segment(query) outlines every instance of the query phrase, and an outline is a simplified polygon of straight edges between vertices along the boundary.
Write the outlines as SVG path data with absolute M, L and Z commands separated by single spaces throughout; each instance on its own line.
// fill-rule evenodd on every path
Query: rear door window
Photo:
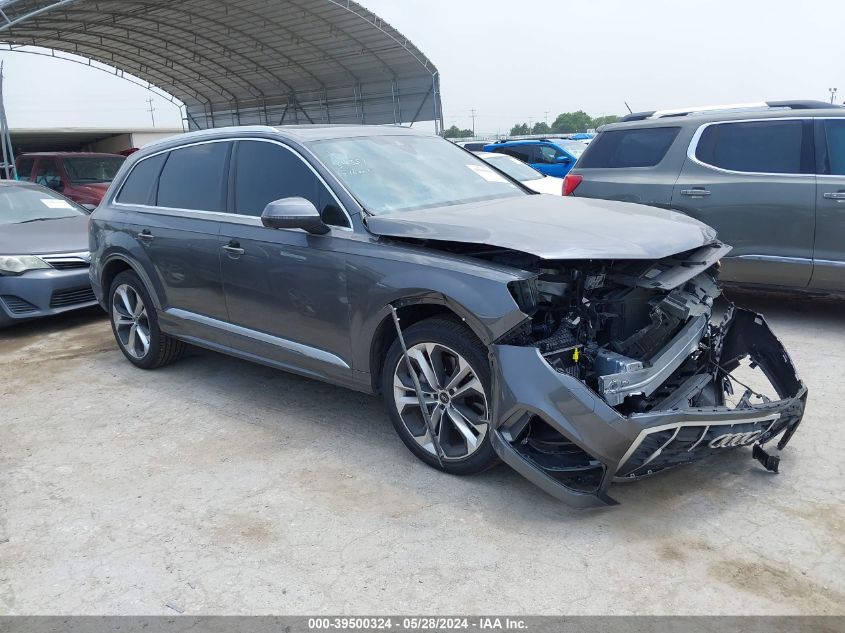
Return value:
M 828 119 L 823 121 L 824 138 L 826 142 L 826 156 L 824 160 L 823 173 L 829 175 L 845 175 L 845 119 Z
M 148 205 L 154 192 L 154 188 L 162 167 L 167 157 L 166 152 L 143 160 L 135 165 L 123 185 L 117 198 L 117 203 Z
M 649 128 L 613 130 L 600 133 L 589 145 L 579 160 L 578 168 L 613 168 L 652 167 L 658 164 L 664 157 L 680 131 L 680 127 L 657 127 Z
M 808 174 L 814 172 L 811 124 L 802 120 L 782 120 L 774 119 L 766 121 L 747 121 L 713 124 L 704 129 L 695 150 L 695 157 L 705 164 L 730 171 L 773 174 Z
M 225 211 L 225 198 L 228 158 L 232 142 L 212 142 L 182 148 L 171 151 L 162 171 L 158 185 L 157 206 L 171 208 L 221 212 Z
M 529 163 L 536 162 L 533 150 L 533 146 L 529 145 L 513 145 L 511 146 L 506 146 L 496 150 L 495 151 L 511 156 L 523 162 Z

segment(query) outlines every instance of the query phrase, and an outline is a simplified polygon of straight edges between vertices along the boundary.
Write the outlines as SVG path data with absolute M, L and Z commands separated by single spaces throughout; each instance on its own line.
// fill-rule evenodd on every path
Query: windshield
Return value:
M 540 179 L 545 176 L 526 164 L 521 162 L 516 159 L 506 155 L 493 153 L 483 155 L 479 155 L 479 157 L 516 180 L 523 182 Z
M 63 162 L 68 178 L 75 184 L 85 184 L 107 182 L 112 181 L 125 160 L 123 156 L 82 156 L 78 157 L 65 158 Z
M 554 143 L 563 149 L 577 159 L 580 157 L 587 147 L 587 143 L 580 141 L 560 141 L 556 140 Z
M 0 224 L 14 224 L 44 220 L 48 220 L 72 217 L 87 214 L 85 209 L 46 188 L 38 186 L 14 185 L 2 185 L 0 189 Z
M 451 143 L 438 137 L 401 135 L 391 136 L 375 136 L 325 140 L 311 143 L 312 150 L 349 190 L 367 211 L 376 215 L 394 212 L 466 203 L 504 197 L 527 195 L 524 191 L 476 157 Z

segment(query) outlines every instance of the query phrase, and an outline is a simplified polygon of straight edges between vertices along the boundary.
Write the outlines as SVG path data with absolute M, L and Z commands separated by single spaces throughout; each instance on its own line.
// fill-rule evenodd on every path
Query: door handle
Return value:
M 711 191 L 701 188 L 695 188 L 691 189 L 687 189 L 681 190 L 680 194 L 686 196 L 699 197 L 703 197 L 711 195 Z
M 239 246 L 238 242 L 231 242 L 221 248 L 234 258 L 237 258 L 241 256 L 245 253 L 245 250 Z
M 829 199 L 836 200 L 839 202 L 845 202 L 845 192 L 827 192 L 823 194 L 824 199 Z
M 138 233 L 136 237 L 143 243 L 148 244 L 153 240 L 155 236 L 147 229 L 145 229 L 140 233 Z

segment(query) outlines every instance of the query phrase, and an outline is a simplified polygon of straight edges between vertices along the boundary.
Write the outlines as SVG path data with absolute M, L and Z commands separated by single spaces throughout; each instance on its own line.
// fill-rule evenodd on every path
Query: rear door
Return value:
M 337 200 L 303 158 L 287 146 L 268 140 L 240 140 L 233 155 L 230 207 L 238 216 L 227 219 L 222 228 L 222 276 L 229 316 L 239 350 L 302 373 L 344 381 L 351 379 L 351 349 L 346 277 L 346 259 L 338 243 L 351 235 L 351 221 Z M 269 202 L 288 197 L 303 197 L 314 203 L 331 229 L 327 235 L 312 235 L 300 229 L 271 229 L 263 226 L 259 216 Z
M 681 127 L 668 125 L 659 127 L 625 128 L 603 131 L 589 144 L 570 173 L 584 178 L 571 195 L 638 203 L 665 208 L 670 206 L 673 186 L 682 167 L 689 138 L 685 138 Z
M 816 225 L 815 237 L 814 264 L 810 287 L 814 289 L 845 292 L 845 118 L 816 119 L 817 172 Z
M 812 119 L 791 118 L 710 123 L 699 128 L 690 146 L 688 157 L 672 193 L 672 207 L 717 229 L 720 240 L 733 247 L 733 251 L 723 261 L 721 279 L 741 283 L 806 288 L 811 278 L 815 224 L 815 164 Z
M 219 242 L 220 222 L 225 216 L 228 174 L 228 159 L 233 145 L 232 141 L 216 141 L 190 145 L 144 159 L 135 166 L 116 197 L 118 207 L 134 208 L 135 212 L 127 213 L 124 228 L 133 247 L 135 259 L 140 262 L 160 301 L 164 320 L 173 332 L 187 338 L 194 337 L 224 345 L 230 341 L 222 328 L 228 317 L 220 274 L 221 246 Z

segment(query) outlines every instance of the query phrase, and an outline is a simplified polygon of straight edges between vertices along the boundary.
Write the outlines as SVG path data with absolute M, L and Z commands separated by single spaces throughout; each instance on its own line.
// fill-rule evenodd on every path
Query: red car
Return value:
M 52 152 L 23 154 L 17 158 L 16 163 L 19 180 L 30 181 L 47 187 L 90 209 L 95 208 L 100 202 L 111 182 L 126 158 L 118 154 L 69 152 L 65 153 Z

